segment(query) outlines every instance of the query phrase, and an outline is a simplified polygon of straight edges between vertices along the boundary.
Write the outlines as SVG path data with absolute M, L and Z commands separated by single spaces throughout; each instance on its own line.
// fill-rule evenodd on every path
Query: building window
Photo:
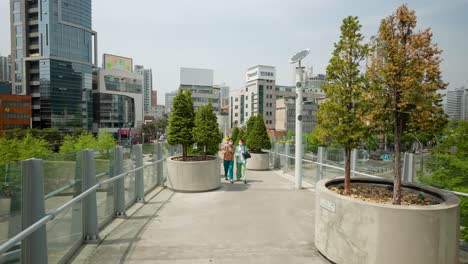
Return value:
M 20 14 L 19 13 L 15 13 L 14 16 L 14 23 L 19 23 L 21 20 Z
M 240 98 L 235 98 L 235 102 L 238 102 L 238 99 Z
M 235 117 L 238 117 L 238 113 L 235 113 Z
M 247 113 L 246 111 L 245 116 L 248 116 L 248 112 Z
M 246 97 L 246 100 L 248 100 L 248 94 Z
M 248 108 L 248 104 L 246 104 L 245 107 Z
M 238 105 L 235 105 L 235 109 L 238 109 Z
M 248 88 L 247 86 L 245 91 L 248 92 Z
M 21 35 L 22 33 L 22 26 L 20 25 L 18 26 L 16 26 L 16 33 L 17 35 Z

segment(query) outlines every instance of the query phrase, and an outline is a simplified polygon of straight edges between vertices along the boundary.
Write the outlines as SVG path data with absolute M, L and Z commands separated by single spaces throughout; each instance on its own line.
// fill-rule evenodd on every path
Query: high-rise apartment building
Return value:
M 152 90 L 151 94 L 152 93 L 151 107 L 155 107 L 158 106 L 157 101 L 157 92 L 156 90 Z
M 24 95 L 32 95 L 32 127 L 37 128 L 57 128 L 63 130 L 71 130 L 77 128 L 83 128 L 91 130 L 93 121 L 92 106 L 92 74 L 97 62 L 97 45 L 96 32 L 92 30 L 92 7 L 91 0 L 74 1 L 70 0 L 49 1 L 39 0 L 10 0 L 11 24 L 12 90 L 13 94 Z
M 152 70 L 150 69 L 145 69 L 144 66 L 140 65 L 136 65 L 135 68 L 135 72 L 140 74 L 143 78 L 143 110 L 145 115 L 149 114 L 151 106 L 152 106 L 152 89 L 153 85 L 152 78 Z
M 6 82 L 11 81 L 11 57 L 10 55 L 6 56 L 1 56 L 0 54 L 0 82 Z
M 255 115 L 262 115 L 265 121 L 265 124 L 268 129 L 275 129 L 276 111 L 276 103 L 278 98 L 295 98 L 296 94 L 294 86 L 285 86 L 276 84 L 276 69 L 272 66 L 258 65 L 248 69 L 246 75 L 246 83 L 244 88 L 230 96 L 230 104 L 229 108 L 230 116 L 229 118 L 231 127 L 241 126 L 245 125 L 250 116 Z M 306 74 L 304 85 L 303 102 L 315 102 L 324 95 L 320 87 L 325 81 L 325 76 L 321 75 L 308 77 Z
M 447 98 L 445 106 L 445 112 L 449 117 L 450 119 L 457 120 L 468 120 L 468 89 L 464 87 L 461 87 L 454 90 L 447 91 L 446 98 Z
M 220 87 L 213 87 L 213 77 L 214 75 L 213 70 L 209 69 L 185 68 L 180 68 L 180 84 L 179 88 L 183 90 L 190 90 L 192 93 L 192 100 L 195 112 L 202 106 L 211 103 L 215 109 L 216 112 L 218 113 L 220 109 Z

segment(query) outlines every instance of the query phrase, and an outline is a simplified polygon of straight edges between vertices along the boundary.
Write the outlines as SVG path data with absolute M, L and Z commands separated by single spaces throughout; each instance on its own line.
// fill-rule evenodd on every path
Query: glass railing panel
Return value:
M 44 188 L 45 196 L 45 208 L 46 212 L 54 210 L 80 194 L 82 190 L 82 164 L 81 153 L 70 153 L 66 154 L 56 154 L 43 159 Z M 57 263 L 76 247 L 80 245 L 83 237 L 82 209 L 81 200 L 58 215 L 46 224 L 47 240 L 47 246 L 49 259 L 49 263 Z
M 98 225 L 100 228 L 107 224 L 113 217 L 114 213 L 114 183 L 108 183 L 100 186 L 96 191 L 97 207 Z M 96 182 L 98 182 L 111 178 L 113 166 L 114 158 L 114 148 L 101 154 L 95 153 L 94 159 L 95 163 Z
M 317 167 L 316 163 L 310 161 L 304 160 L 303 159 L 302 164 L 303 180 L 311 184 L 315 184 L 316 183 Z
M 365 149 L 357 149 L 356 164 L 356 171 L 362 173 L 378 176 L 391 179 L 393 178 L 393 168 L 394 164 L 393 159 L 393 155 L 390 153 L 379 151 L 373 151 Z M 357 174 L 356 176 L 362 176 Z
M 13 163 L 3 164 L 0 165 L 0 198 L 0 244 L 15 236 L 21 231 L 22 217 L 21 207 L 22 207 L 21 199 L 22 193 L 22 185 L 21 162 L 11 162 Z M 19 256 L 20 258 L 20 244 L 12 248 L 2 256 L 0 256 L 0 261 L 2 260 L 9 263 L 20 263 Z
M 155 161 L 157 160 L 157 156 L 155 144 L 144 144 L 143 147 L 143 165 L 145 166 L 143 170 L 144 184 L 144 189 L 145 193 L 155 188 L 158 183 L 157 180 L 157 167 Z
M 132 172 L 127 174 L 124 178 L 125 198 L 125 204 L 127 208 L 135 202 L 136 195 L 135 188 L 135 172 Z M 127 172 L 134 169 L 135 168 L 134 155 L 134 154 L 131 147 L 127 148 L 123 148 L 123 172 Z

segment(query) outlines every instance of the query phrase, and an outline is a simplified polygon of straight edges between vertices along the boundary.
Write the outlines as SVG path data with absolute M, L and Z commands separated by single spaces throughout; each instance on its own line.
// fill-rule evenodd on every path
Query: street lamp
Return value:
M 309 48 L 299 52 L 292 57 L 289 61 L 292 64 L 297 62 L 299 64 L 296 68 L 296 104 L 295 137 L 295 188 L 299 190 L 302 186 L 302 162 L 303 152 L 302 143 L 303 139 L 302 132 L 303 124 L 302 122 L 303 118 L 302 114 L 303 110 L 303 91 L 304 67 L 301 66 L 301 60 L 305 58 L 310 52 Z

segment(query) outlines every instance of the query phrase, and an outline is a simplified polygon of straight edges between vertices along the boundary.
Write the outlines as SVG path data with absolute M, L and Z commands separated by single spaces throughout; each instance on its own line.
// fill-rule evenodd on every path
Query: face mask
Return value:
M 231 141 L 230 140 L 229 145 L 232 145 L 234 143 Z
M 238 142 L 240 143 L 238 144 L 242 146 L 244 144 L 242 142 Z

